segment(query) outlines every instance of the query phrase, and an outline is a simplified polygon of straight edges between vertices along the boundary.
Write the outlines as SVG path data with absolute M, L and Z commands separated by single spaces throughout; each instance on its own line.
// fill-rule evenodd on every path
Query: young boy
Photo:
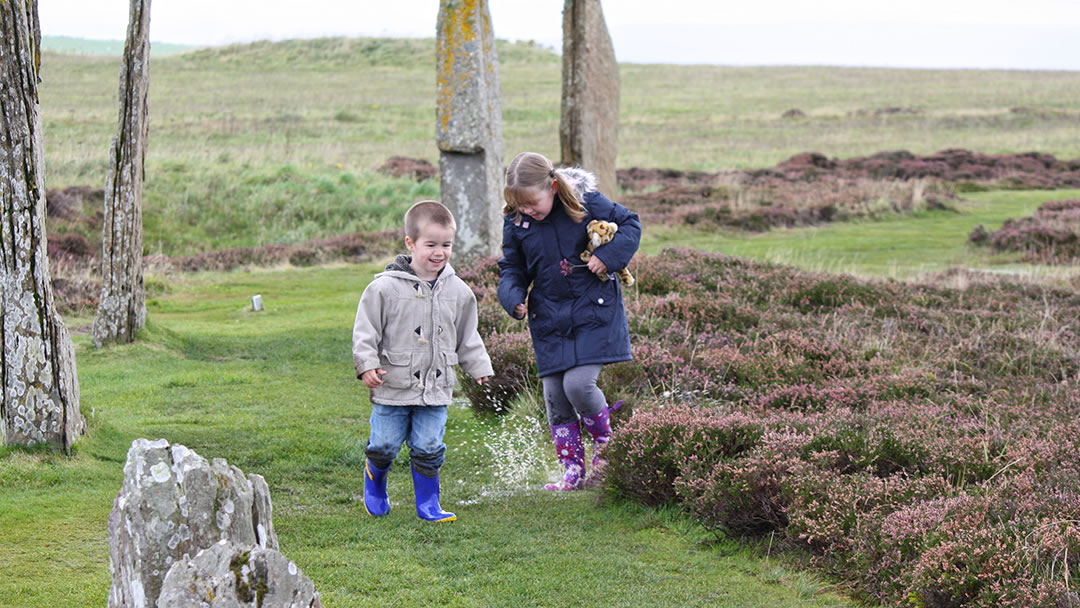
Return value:
M 437 201 L 421 201 L 413 205 L 405 214 L 405 244 L 411 255 L 400 255 L 366 287 L 360 300 L 353 332 L 353 358 L 357 375 L 370 390 L 372 406 L 364 481 L 364 508 L 373 516 L 385 516 L 389 511 L 386 475 L 404 440 L 409 446 L 417 516 L 430 522 L 455 521 L 457 516 L 441 509 L 439 502 L 439 471 L 445 456 L 444 436 L 447 412 L 456 378 L 453 366 L 457 364 L 482 384 L 493 374 L 491 362 L 478 332 L 477 302 L 473 293 L 448 264 L 457 227 L 451 212 Z

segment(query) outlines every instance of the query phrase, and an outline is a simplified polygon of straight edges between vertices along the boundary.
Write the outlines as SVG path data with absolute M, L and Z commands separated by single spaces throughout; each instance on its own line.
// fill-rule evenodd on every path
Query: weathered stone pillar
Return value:
M 40 31 L 36 1 L 28 0 L 0 0 L 0 312 L 0 439 L 5 444 L 51 443 L 69 450 L 76 437 L 85 432 L 85 422 L 79 410 L 79 388 L 72 340 L 54 305 L 48 260 L 45 219 L 46 199 L 44 155 L 38 93 L 40 66 Z
M 145 326 L 146 312 L 142 260 L 142 219 L 141 215 L 145 158 L 148 140 L 149 40 L 150 0 L 130 0 L 129 25 L 119 88 L 120 107 L 118 133 L 113 139 L 105 195 L 101 266 L 102 290 L 92 332 L 94 344 L 98 347 L 113 341 L 124 343 L 132 342 L 137 331 Z
M 436 136 L 440 154 L 441 201 L 454 213 L 458 227 L 455 248 L 465 254 L 495 255 L 501 248 L 501 225 L 502 183 L 504 168 L 501 123 L 501 103 L 495 42 L 487 0 L 441 0 L 437 26 L 437 113 Z
M 609 197 L 615 196 L 619 84 L 618 68 L 612 43 L 605 24 L 600 0 L 565 0 L 563 15 L 563 78 L 560 131 L 562 161 L 563 165 L 580 166 L 596 174 L 598 189 Z

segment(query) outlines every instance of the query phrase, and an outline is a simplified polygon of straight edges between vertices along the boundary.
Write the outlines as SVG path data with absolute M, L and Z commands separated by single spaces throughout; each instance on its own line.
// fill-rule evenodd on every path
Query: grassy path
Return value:
M 451 407 L 443 504 L 459 515 L 458 523 L 438 527 L 417 521 L 411 509 L 411 485 L 399 462 L 391 474 L 392 513 L 384 519 L 369 518 L 358 501 L 369 403 L 350 367 L 349 336 L 356 303 L 374 265 L 191 276 L 148 304 L 151 324 L 137 344 L 94 351 L 85 335 L 76 336 L 83 411 L 91 429 L 68 458 L 41 450 L 0 448 L 0 606 L 104 606 L 109 587 L 107 517 L 122 480 L 122 463 L 133 438 L 163 438 L 267 477 L 274 503 L 274 521 L 284 553 L 315 581 L 327 607 L 393 606 L 852 606 L 816 577 L 762 556 L 763 550 L 713 538 L 678 514 L 604 501 L 594 492 L 556 495 L 535 490 L 556 467 L 536 413 L 521 413 L 501 421 L 477 420 L 466 407 Z M 250 294 L 263 295 L 267 310 L 257 315 L 248 311 Z M 90 319 L 68 319 L 69 328 L 87 324 Z
M 956 205 L 956 211 L 928 211 L 913 215 L 870 221 L 832 224 L 819 227 L 778 230 L 752 235 L 723 232 L 688 232 L 664 227 L 646 227 L 641 251 L 655 253 L 673 243 L 696 249 L 719 251 L 731 255 L 787 264 L 813 271 L 849 273 L 864 276 L 880 276 L 903 279 L 944 271 L 952 267 L 962 267 L 1052 275 L 1071 271 L 1019 263 L 1016 255 L 994 254 L 968 246 L 968 235 L 980 222 L 989 230 L 998 229 L 1006 219 L 1029 215 L 1045 201 L 1080 197 L 1080 190 L 1062 191 L 1001 191 L 969 194 Z

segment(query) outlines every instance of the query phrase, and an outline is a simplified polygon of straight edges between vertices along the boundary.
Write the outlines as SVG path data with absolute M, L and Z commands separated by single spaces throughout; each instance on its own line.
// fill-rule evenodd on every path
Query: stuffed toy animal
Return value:
M 598 220 L 591 220 L 587 226 L 588 243 L 585 250 L 580 255 L 581 260 L 586 263 L 591 259 L 593 250 L 598 247 L 611 241 L 618 228 L 617 223 Z M 623 268 L 616 273 L 624 286 L 628 287 L 634 284 L 635 279 L 627 268 Z M 598 278 L 604 281 L 608 280 L 607 274 L 597 273 Z

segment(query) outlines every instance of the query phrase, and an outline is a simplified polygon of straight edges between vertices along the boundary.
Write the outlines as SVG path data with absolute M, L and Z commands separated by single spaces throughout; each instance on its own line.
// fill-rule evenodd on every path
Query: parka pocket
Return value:
M 588 312 L 585 316 L 590 326 L 606 326 L 613 322 L 617 311 L 616 305 L 621 305 L 617 284 L 613 279 L 605 282 L 600 282 L 586 290 L 585 296 L 589 302 L 586 304 Z
M 456 373 L 454 367 L 458 362 L 458 355 L 454 352 L 441 352 L 441 366 L 436 372 L 438 376 L 437 385 L 447 387 L 453 387 L 456 383 Z
M 380 358 L 384 364 L 384 369 L 387 373 L 382 377 L 383 383 L 389 387 L 398 388 L 408 388 L 413 385 L 412 368 L 412 353 L 408 352 L 383 352 Z

